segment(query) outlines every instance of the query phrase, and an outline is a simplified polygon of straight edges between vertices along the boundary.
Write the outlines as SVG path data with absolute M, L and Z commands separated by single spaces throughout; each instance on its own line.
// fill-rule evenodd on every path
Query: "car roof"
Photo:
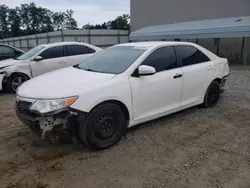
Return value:
M 148 41 L 146 42 L 139 42 L 127 43 L 116 45 L 119 46 L 128 46 L 141 47 L 145 47 L 147 48 L 160 46 L 165 45 L 194 45 L 194 43 L 188 42 L 171 41 Z
M 38 46 L 47 47 L 53 47 L 57 46 L 70 45 L 84 45 L 89 46 L 89 44 L 81 42 L 57 42 L 59 43 L 56 43 L 42 44 Z
M 154 49 L 158 47 L 166 46 L 170 46 L 185 45 L 192 46 L 200 50 L 204 53 L 211 59 L 215 59 L 219 58 L 219 57 L 210 51 L 201 46 L 191 42 L 187 42 L 173 41 L 149 41 L 145 42 L 139 42 L 127 43 L 116 45 L 117 46 L 131 46 L 135 48 L 140 49 L 149 50 Z

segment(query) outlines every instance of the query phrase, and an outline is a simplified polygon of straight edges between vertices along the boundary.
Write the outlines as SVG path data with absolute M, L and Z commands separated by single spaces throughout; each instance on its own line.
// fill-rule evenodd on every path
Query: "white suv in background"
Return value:
M 105 149 L 117 143 L 124 133 L 126 128 L 170 114 L 193 106 L 203 104 L 204 107 L 213 107 L 218 103 L 220 96 L 220 89 L 225 83 L 226 79 L 229 74 L 229 68 L 227 59 L 221 58 L 211 52 L 196 44 L 181 42 L 144 42 L 140 43 L 130 43 L 117 45 L 106 49 L 84 61 L 76 66 L 63 69 L 46 74 L 26 82 L 17 90 L 16 104 L 17 114 L 24 123 L 32 128 L 35 132 L 44 137 L 46 132 L 52 130 L 56 127 L 68 128 L 72 130 L 79 139 L 88 147 L 96 149 Z
M 62 42 L 60 43 L 44 44 L 35 47 L 17 58 L 1 61 L 0 68 L 0 90 L 4 89 L 10 92 L 15 92 L 18 87 L 25 81 L 42 74 L 62 68 L 78 64 L 84 60 L 91 56 L 97 52 L 101 51 L 102 49 L 92 45 L 84 43 L 76 42 Z

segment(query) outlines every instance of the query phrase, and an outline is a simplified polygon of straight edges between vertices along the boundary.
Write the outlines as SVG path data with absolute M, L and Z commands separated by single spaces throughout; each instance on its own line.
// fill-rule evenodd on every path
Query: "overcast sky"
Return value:
M 75 12 L 74 17 L 77 21 L 78 22 L 78 26 L 81 27 L 89 22 L 91 24 L 98 24 L 111 20 L 115 19 L 118 16 L 122 14 L 128 14 L 130 13 L 129 8 L 130 10 L 130 0 L 0 0 L 0 4 L 4 4 L 12 8 L 16 6 L 20 6 L 21 3 L 28 3 L 33 2 L 42 7 L 47 8 L 53 11 L 62 11 L 66 12 L 66 9 L 71 9 Z

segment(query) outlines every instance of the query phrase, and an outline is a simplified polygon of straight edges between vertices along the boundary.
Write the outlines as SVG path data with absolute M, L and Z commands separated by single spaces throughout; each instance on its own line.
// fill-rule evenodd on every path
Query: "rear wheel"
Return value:
M 85 145 L 86 146 L 93 149 L 100 150 L 106 149 L 114 145 L 118 142 L 119 142 L 125 131 L 126 125 L 126 117 L 120 107 L 115 104 L 107 103 L 108 104 L 103 104 L 98 106 L 91 111 L 84 122 L 80 122 L 79 129 L 79 136 Z
M 204 101 L 203 106 L 206 108 L 211 108 L 215 106 L 218 102 L 220 98 L 220 84 L 218 82 L 214 81 L 213 81 L 208 88 L 204 98 Z
M 20 74 L 15 74 L 11 75 L 7 80 L 6 85 L 6 91 L 11 93 L 15 93 L 16 92 L 18 87 L 22 85 L 24 82 L 28 80 L 28 78 L 27 77 Z

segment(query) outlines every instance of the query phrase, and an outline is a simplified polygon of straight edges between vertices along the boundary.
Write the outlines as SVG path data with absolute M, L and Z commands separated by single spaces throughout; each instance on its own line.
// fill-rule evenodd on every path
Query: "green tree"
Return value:
M 61 12 L 55 12 L 54 14 L 53 12 L 52 19 L 53 27 L 55 31 L 57 31 L 63 29 L 63 26 L 65 22 L 65 13 Z
M 128 14 L 124 14 L 120 16 L 119 16 L 114 20 L 107 22 L 108 23 L 104 22 L 103 24 L 89 25 L 90 24 L 86 25 L 85 25 L 81 28 L 84 29 L 117 29 L 126 30 L 130 30 L 130 16 Z
M 0 29 L 2 38 L 7 37 L 8 37 L 8 30 L 9 32 L 8 26 L 9 26 L 7 18 L 8 18 L 9 7 L 8 9 L 8 7 L 4 5 L 0 5 Z
M 40 22 L 39 27 L 38 33 L 39 32 L 41 33 L 54 31 L 53 26 L 52 20 L 51 18 L 53 14 L 54 13 L 49 10 L 44 8 L 39 8 L 39 17 L 38 17 Z
M 30 12 L 29 10 L 30 8 L 28 4 L 21 4 L 20 10 L 19 14 L 21 18 L 21 23 L 24 28 L 25 33 L 28 34 L 30 33 L 30 22 L 31 20 L 29 12 Z
M 114 29 L 129 30 L 130 28 L 130 16 L 128 14 L 124 14 L 120 16 L 119 16 L 113 21 L 111 23 L 111 28 Z
M 21 16 L 20 18 L 19 11 L 20 11 L 19 7 L 17 7 L 13 9 L 9 9 L 8 19 L 9 25 L 10 23 L 11 36 L 19 36 L 20 32 L 21 20 Z
M 74 11 L 72 10 L 68 10 L 67 8 L 65 16 L 66 21 L 65 19 L 65 27 L 68 29 L 77 29 L 77 23 L 75 19 L 73 17 Z
M 39 30 L 39 26 L 41 23 L 41 15 L 42 17 L 41 13 L 42 9 L 37 7 L 35 3 L 30 3 L 28 6 L 28 15 L 30 18 L 30 23 L 31 33 L 34 34 L 32 33 L 37 33 Z

